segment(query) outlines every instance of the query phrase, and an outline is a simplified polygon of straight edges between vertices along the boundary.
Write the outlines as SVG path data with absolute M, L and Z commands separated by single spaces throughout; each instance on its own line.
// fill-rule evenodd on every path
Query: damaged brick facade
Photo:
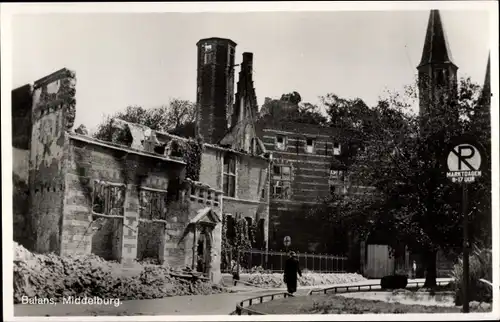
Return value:
M 214 281 L 220 280 L 221 206 L 221 192 L 204 185 L 184 179 L 186 163 L 179 158 L 166 154 L 158 154 L 148 147 L 151 135 L 137 143 L 137 126 L 127 130 L 133 136 L 130 142 L 115 143 L 100 141 L 72 131 L 75 114 L 75 74 L 68 70 L 63 69 L 15 92 L 24 94 L 21 98 L 13 101 L 13 109 L 19 108 L 19 118 L 13 118 L 14 133 L 21 132 L 19 127 L 26 126 L 26 119 L 33 120 L 29 139 L 20 135 L 24 142 L 13 141 L 15 151 L 14 156 L 29 161 L 29 169 L 14 169 L 14 174 L 26 178 L 29 192 L 28 211 L 20 212 L 15 231 L 27 231 L 26 236 L 15 236 L 15 240 L 36 252 L 42 253 L 53 252 L 62 256 L 81 253 L 93 253 L 109 260 L 117 260 L 126 265 L 132 265 L 135 260 L 151 258 L 170 266 L 193 266 L 197 241 L 188 239 L 204 236 L 210 256 L 206 256 L 205 271 Z M 13 210 L 20 210 L 18 204 Z M 26 116 L 28 110 L 32 117 Z
M 215 281 L 220 280 L 220 260 L 223 216 L 240 216 L 262 227 L 260 245 L 267 246 L 269 215 L 269 160 L 263 144 L 256 135 L 254 124 L 257 106 L 251 73 L 252 54 L 245 52 L 239 77 L 236 109 L 233 111 L 234 76 L 216 69 L 211 75 L 215 83 L 202 81 L 199 100 L 206 103 L 199 106 L 200 130 L 206 132 L 208 139 L 203 145 L 197 182 L 186 178 L 186 169 L 194 166 L 175 153 L 175 145 L 190 144 L 188 139 L 154 131 L 144 126 L 114 119 L 110 143 L 89 137 L 85 131 L 73 130 L 76 109 L 75 94 L 76 79 L 73 72 L 63 69 L 37 81 L 13 91 L 13 146 L 18 166 L 13 172 L 25 179 L 29 198 L 28 208 L 24 211 L 17 205 L 18 220 L 15 231 L 27 231 L 27 236 L 15 236 L 15 240 L 32 250 L 41 253 L 54 252 L 63 256 L 72 254 L 93 253 L 107 260 L 116 260 L 131 266 L 135 260 L 154 259 L 168 266 L 187 266 L 201 270 Z M 213 39 L 203 44 L 213 43 L 215 56 L 206 58 L 224 62 L 225 66 L 232 69 L 234 64 L 234 42 Z M 199 82 L 207 73 L 206 68 L 199 70 Z M 24 168 L 19 160 L 29 161 Z M 203 128 L 207 123 L 211 128 Z
M 65 159 L 67 155 L 68 142 L 67 131 L 72 128 L 75 115 L 75 74 L 68 70 L 64 69 L 34 82 L 32 97 L 31 118 L 32 122 L 29 158 L 29 184 L 30 206 L 29 217 L 26 221 L 26 229 L 30 235 L 31 239 L 28 243 L 36 252 L 46 252 L 53 251 L 57 253 L 61 252 L 61 232 L 63 224 L 63 199 L 65 188 Z
M 340 170 L 335 167 L 334 157 L 340 154 L 341 148 L 339 144 L 335 142 L 335 138 L 338 134 L 334 129 L 311 125 L 292 122 L 285 122 L 273 117 L 264 117 L 259 119 L 258 125 L 258 133 L 267 151 L 272 153 L 273 158 L 270 170 L 270 185 L 269 189 L 270 205 L 269 244 L 274 250 L 283 248 L 282 241 L 285 236 L 290 236 L 295 242 L 293 247 L 302 251 L 315 252 L 314 243 L 301 243 L 299 238 L 300 230 L 290 219 L 290 213 L 303 211 L 308 208 L 317 204 L 334 193 L 343 193 L 347 186 L 342 179 L 331 175 L 333 171 Z

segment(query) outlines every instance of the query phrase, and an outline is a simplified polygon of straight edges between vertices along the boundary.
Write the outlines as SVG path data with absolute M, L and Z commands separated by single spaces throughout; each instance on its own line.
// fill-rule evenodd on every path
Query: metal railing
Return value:
M 254 310 L 247 308 L 253 305 L 270 301 L 283 298 L 293 297 L 295 296 L 291 294 L 286 292 L 279 292 L 281 293 L 276 293 L 265 295 L 263 295 L 247 299 L 242 301 L 236 305 L 236 309 L 233 315 L 265 315 L 265 313 Z
M 281 292 L 250 298 L 242 301 L 236 305 L 236 310 L 230 314 L 233 315 L 266 315 L 266 313 L 261 312 L 248 308 L 253 305 L 266 302 L 281 298 L 294 297 L 292 294 L 285 292 Z M 345 293 L 366 291 L 379 290 L 381 289 L 380 284 L 363 284 L 359 285 L 350 285 L 329 287 L 320 289 L 313 289 L 308 292 L 306 296 L 318 294 L 326 294 L 333 291 L 333 293 Z M 407 289 L 408 286 L 417 288 L 426 282 L 421 281 L 409 281 L 406 287 Z M 447 280 L 436 281 L 438 286 L 446 285 L 450 283 L 452 279 L 445 279 Z
M 380 284 L 362 284 L 360 285 L 334 286 L 332 287 L 313 289 L 308 292 L 307 295 L 323 294 L 332 293 L 330 292 L 337 293 L 358 292 L 365 291 L 380 290 L 382 289 Z M 414 287 L 418 288 L 419 286 L 423 286 L 425 282 L 421 281 L 408 281 L 406 288 L 410 287 Z M 446 285 L 450 283 L 451 279 L 447 280 L 436 281 L 437 286 Z
M 250 271 L 254 268 L 258 267 L 265 271 L 274 272 L 283 272 L 285 263 L 289 256 L 287 252 L 251 249 L 253 250 L 241 250 L 234 254 L 228 253 L 229 261 L 234 260 L 240 264 L 240 272 Z M 348 258 L 339 256 L 323 254 L 297 253 L 299 264 L 301 269 L 315 272 L 326 273 L 336 273 L 345 272 Z M 230 265 L 226 265 L 222 267 L 222 273 L 227 273 L 231 271 Z

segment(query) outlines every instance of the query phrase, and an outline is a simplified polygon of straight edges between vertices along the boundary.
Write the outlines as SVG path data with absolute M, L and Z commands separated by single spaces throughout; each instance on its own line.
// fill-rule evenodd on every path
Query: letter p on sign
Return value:
M 447 163 L 449 171 L 476 171 L 480 169 L 481 163 L 481 154 L 478 149 L 474 146 L 470 144 L 459 144 L 452 149 L 449 154 L 447 159 Z

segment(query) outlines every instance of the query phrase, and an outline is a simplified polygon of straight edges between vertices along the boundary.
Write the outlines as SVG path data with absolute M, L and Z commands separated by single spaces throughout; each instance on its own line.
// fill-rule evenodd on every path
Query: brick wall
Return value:
M 106 258 L 120 259 L 120 248 L 113 243 L 121 245 L 122 239 L 120 235 L 122 229 L 117 227 L 116 221 L 123 225 L 120 219 L 100 219 L 92 217 L 92 202 L 95 179 L 117 184 L 125 184 L 127 179 L 126 166 L 126 161 L 121 159 L 121 152 L 78 140 L 72 139 L 70 145 L 68 163 L 68 170 L 66 178 L 65 205 L 64 209 L 63 254 L 80 253 L 93 253 Z
M 138 230 L 137 253 L 137 258 L 140 260 L 150 258 L 159 259 L 161 250 L 164 246 L 163 247 L 164 242 L 165 226 L 163 223 L 151 222 L 139 222 Z
M 222 169 L 223 155 L 229 153 L 237 156 L 237 161 L 236 198 L 223 197 L 222 209 L 222 213 L 234 215 L 239 214 L 245 217 L 250 217 L 252 221 L 265 220 L 264 229 L 264 238 L 267 242 L 268 234 L 269 210 L 268 198 L 269 182 L 269 161 L 255 156 L 225 151 L 213 148 L 209 146 L 205 148 L 203 155 L 200 176 L 200 182 L 207 184 L 216 189 L 222 189 Z M 264 193 L 261 192 L 264 188 Z
M 177 217 L 177 223 L 172 223 L 168 226 L 165 250 L 165 255 L 169 265 L 176 266 L 192 267 L 193 252 L 192 248 L 194 240 L 194 235 L 193 230 L 187 228 L 189 221 L 196 215 L 196 211 L 202 208 L 202 205 L 198 203 L 189 201 L 189 196 L 185 200 L 181 200 L 169 208 L 169 211 L 172 215 Z
M 269 175 L 268 177 L 269 161 L 248 155 L 239 154 L 237 158 L 236 198 L 227 197 L 223 197 L 223 214 L 251 218 L 253 224 L 262 219 L 265 221 L 264 228 L 264 246 L 267 247 L 268 234 L 269 212 L 268 194 L 269 184 Z
M 190 213 L 192 213 L 189 201 L 190 200 L 184 197 L 169 204 L 167 219 L 168 217 L 168 223 L 165 228 L 165 241 L 163 251 L 164 260 L 166 264 L 175 267 L 185 266 L 186 252 L 187 248 L 186 247 L 186 241 L 191 240 L 185 235 L 187 232 L 187 226 L 191 216 L 195 216 Z
M 287 151 L 274 150 L 274 136 L 270 134 L 263 139 L 264 143 L 268 149 L 273 149 L 273 165 L 291 166 L 292 183 L 291 200 L 299 202 L 307 201 L 314 201 L 318 198 L 324 198 L 330 196 L 329 180 L 332 158 L 333 143 L 329 140 L 325 138 L 317 138 L 315 153 L 309 154 L 304 151 L 305 139 L 300 139 L 290 136 L 287 140 Z M 295 148 L 299 143 L 299 149 Z
M 140 205 L 139 194 L 142 188 L 151 189 L 167 196 L 170 179 L 182 172 L 184 165 L 142 156 L 122 150 L 111 145 L 95 142 L 89 138 L 73 135 L 69 151 L 68 170 L 66 177 L 67 185 L 64 216 L 65 228 L 63 232 L 65 254 L 83 252 L 87 253 L 91 252 L 110 259 L 118 259 L 127 264 L 131 264 L 133 260 L 154 256 L 159 259 L 168 262 L 169 252 L 164 252 L 166 243 L 172 227 L 178 231 L 185 228 L 178 227 L 179 213 L 170 212 L 166 217 L 168 224 L 153 223 L 140 217 Z M 123 219 L 95 219 L 99 217 L 92 214 L 91 207 L 95 180 L 115 185 L 123 185 L 125 200 L 123 204 Z M 177 204 L 173 200 L 169 206 Z M 90 226 L 96 226 L 90 229 L 85 229 Z M 74 242 L 81 239 L 85 242 Z M 178 256 L 172 251 L 174 257 Z
M 222 152 L 213 148 L 209 147 L 205 147 L 202 157 L 200 172 L 200 176 L 199 181 L 204 183 L 216 189 L 222 189 L 222 177 L 221 173 L 222 169 Z
M 242 199 L 258 201 L 262 201 L 262 189 L 267 189 L 269 164 L 267 160 L 247 155 L 238 155 L 237 170 L 237 181 L 236 194 L 237 198 Z
M 335 141 L 336 132 L 332 129 L 298 124 L 273 121 L 269 123 L 260 124 L 260 136 L 267 150 L 273 153 L 273 161 L 271 167 L 271 179 L 273 175 L 273 166 L 289 166 L 291 170 L 291 187 L 290 198 L 283 200 L 272 197 L 272 189 L 270 188 L 271 197 L 270 202 L 269 246 L 274 249 L 279 249 L 283 247 L 282 242 L 284 236 L 292 236 L 294 246 L 303 251 L 313 249 L 314 245 L 305 238 L 301 238 L 300 227 L 292 217 L 300 214 L 304 209 L 318 201 L 331 195 L 329 179 L 333 156 L 340 151 Z M 277 150 L 276 145 L 276 136 L 282 136 L 286 137 L 284 150 Z M 313 153 L 309 153 L 305 150 L 308 137 L 315 140 Z
M 121 250 L 118 246 L 121 239 L 122 228 L 122 220 L 118 219 L 111 219 L 102 219 L 100 223 L 97 226 L 95 231 L 91 231 L 88 233 L 93 233 L 91 244 L 91 252 L 107 260 L 119 260 Z M 88 247 L 88 244 L 85 245 Z
M 31 209 L 29 218 L 27 220 L 27 230 L 31 237 L 31 248 L 37 252 L 60 252 L 61 246 L 60 234 L 62 223 L 62 210 L 65 180 L 64 161 L 66 156 L 67 136 L 66 131 L 72 128 L 74 120 L 75 101 L 74 96 L 75 77 L 73 73 L 64 69 L 38 80 L 34 85 L 32 117 L 33 127 L 31 135 L 29 170 L 30 204 Z
M 181 187 L 179 193 L 169 193 L 171 180 L 183 173 L 184 165 L 167 162 L 163 162 L 124 151 L 108 143 L 100 142 L 72 133 L 68 164 L 67 185 L 65 209 L 65 229 L 62 233 L 65 237 L 65 253 L 92 252 L 110 259 L 119 259 L 126 265 L 131 265 L 134 259 L 157 258 L 166 265 L 175 267 L 192 265 L 192 248 L 194 240 L 193 232 L 188 222 L 196 216 L 198 210 L 209 206 L 220 215 L 220 200 L 216 206 L 213 197 L 209 199 L 204 192 L 204 200 L 192 199 L 190 192 L 192 191 L 190 183 Z M 124 219 L 103 219 L 101 224 L 86 232 L 82 227 L 94 226 L 91 210 L 93 183 L 97 180 L 125 186 Z M 142 213 L 143 205 L 141 191 L 152 191 L 169 195 L 165 215 L 166 223 L 153 223 Z M 212 270 L 214 281 L 220 274 L 220 254 L 221 228 L 219 224 L 214 227 L 212 245 Z M 214 152 L 212 160 L 217 160 L 217 156 Z M 81 239 L 85 242 L 74 242 Z M 173 189 L 179 189 L 174 184 Z M 210 164 L 206 161 L 205 166 Z

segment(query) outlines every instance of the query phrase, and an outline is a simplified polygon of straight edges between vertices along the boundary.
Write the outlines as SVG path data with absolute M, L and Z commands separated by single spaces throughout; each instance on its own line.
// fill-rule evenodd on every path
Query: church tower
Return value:
M 420 116 L 430 117 L 435 113 L 440 111 L 444 112 L 443 108 L 449 107 L 451 102 L 455 99 L 457 92 L 457 73 L 458 67 L 454 64 L 449 46 L 441 19 L 440 14 L 438 10 L 431 10 L 425 39 L 421 61 L 417 68 L 418 72 L 419 102 L 419 110 Z
M 235 51 L 236 43 L 229 39 L 219 38 L 208 38 L 206 39 L 201 39 L 197 44 L 198 53 L 197 58 L 198 62 L 197 67 L 197 98 L 196 133 L 202 136 L 206 143 L 217 144 L 225 135 L 231 122 L 232 109 L 234 98 L 234 73 Z
M 482 92 L 477 105 L 474 110 L 474 114 L 472 117 L 472 122 L 474 131 L 480 135 L 481 134 L 488 133 L 488 137 L 491 130 L 491 98 L 492 94 L 491 91 L 490 56 L 488 56 L 485 77 L 483 85 Z

